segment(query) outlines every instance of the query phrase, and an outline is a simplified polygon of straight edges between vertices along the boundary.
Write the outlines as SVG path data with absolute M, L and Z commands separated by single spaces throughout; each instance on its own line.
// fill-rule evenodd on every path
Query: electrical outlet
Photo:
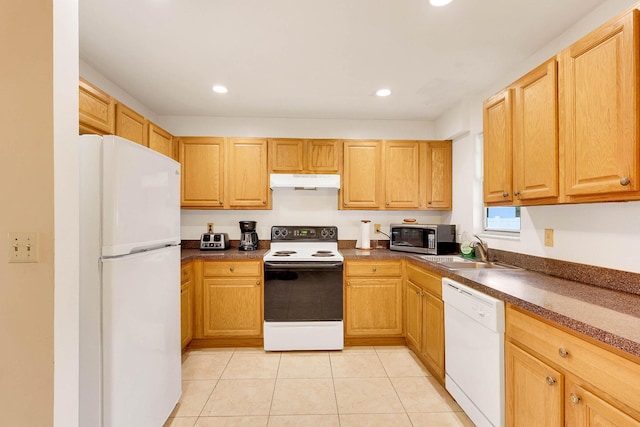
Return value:
M 554 231 L 553 229 L 545 229 L 544 232 L 544 245 L 549 247 L 553 247 L 554 245 L 554 239 L 553 235 Z
M 374 233 L 378 234 L 379 233 L 381 232 L 381 225 L 379 224 L 374 224 Z
M 214 223 L 210 222 L 208 224 L 207 222 L 207 227 L 208 233 L 213 233 L 214 227 Z
M 9 258 L 8 262 L 13 263 L 37 263 L 39 250 L 38 233 L 36 232 L 10 232 L 8 235 L 8 248 Z

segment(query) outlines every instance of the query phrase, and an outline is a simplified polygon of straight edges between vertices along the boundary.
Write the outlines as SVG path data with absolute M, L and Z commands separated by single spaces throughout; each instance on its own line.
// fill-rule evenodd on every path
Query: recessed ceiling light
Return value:
M 377 96 L 381 97 L 385 97 L 390 95 L 391 93 L 392 92 L 388 89 L 379 89 L 376 93 Z
M 444 6 L 452 2 L 452 0 L 430 0 L 430 4 L 433 6 L 437 7 Z
M 214 92 L 222 94 L 227 93 L 228 91 L 227 87 L 220 85 L 214 85 L 212 89 Z

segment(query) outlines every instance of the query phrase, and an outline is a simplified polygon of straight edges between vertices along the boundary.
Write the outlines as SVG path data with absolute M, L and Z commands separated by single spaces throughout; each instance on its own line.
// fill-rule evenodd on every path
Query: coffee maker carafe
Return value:
M 258 249 L 258 236 L 256 230 L 256 221 L 239 221 L 241 233 L 239 250 L 244 251 L 250 251 Z

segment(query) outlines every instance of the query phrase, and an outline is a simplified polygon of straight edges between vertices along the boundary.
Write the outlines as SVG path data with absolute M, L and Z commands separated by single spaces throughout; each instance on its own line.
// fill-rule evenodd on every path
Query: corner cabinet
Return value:
M 184 349 L 190 343 L 194 336 L 194 309 L 195 305 L 194 282 L 193 266 L 191 262 L 183 264 L 181 268 L 181 291 L 180 295 L 181 315 L 181 348 Z
M 442 277 L 408 262 L 406 269 L 405 290 L 405 316 L 406 320 L 405 331 L 407 344 L 421 360 L 438 381 L 444 385 L 445 373 L 444 365 L 445 361 L 444 332 L 444 304 L 442 298 Z
M 513 90 L 509 88 L 494 95 L 485 101 L 483 105 L 484 149 L 484 201 L 488 204 L 510 204 L 513 199 L 512 183 L 513 179 L 512 140 L 513 136 L 512 129 L 512 106 Z
M 236 209 L 271 209 L 271 195 L 269 184 L 267 157 L 267 139 L 247 138 L 227 138 L 227 161 L 228 168 L 226 173 L 228 201 L 229 208 Z
M 247 261 L 204 261 L 202 267 L 202 280 L 200 312 L 197 317 L 201 322 L 196 338 L 262 338 L 263 312 L 263 285 L 262 261 L 256 260 Z
M 640 426 L 640 361 L 625 357 L 574 332 L 570 332 L 523 310 L 507 305 L 506 314 L 505 364 L 506 412 L 506 425 L 515 427 L 528 426 Z
M 345 337 L 385 337 L 394 336 L 401 337 L 403 333 L 402 261 L 398 260 L 378 260 L 374 261 L 346 260 L 345 265 L 345 320 Z
M 560 55 L 560 78 L 562 90 L 561 119 L 563 134 L 565 179 L 564 184 L 566 195 L 573 201 L 603 201 L 625 199 L 627 193 L 638 199 L 640 189 L 639 104 L 639 64 L 640 54 L 638 20 L 640 11 L 634 10 L 605 24 L 565 50 Z

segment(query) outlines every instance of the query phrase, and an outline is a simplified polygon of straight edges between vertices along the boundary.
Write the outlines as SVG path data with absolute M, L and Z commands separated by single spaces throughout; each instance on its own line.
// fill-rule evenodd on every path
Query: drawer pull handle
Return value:
M 559 348 L 558 352 L 561 358 L 567 358 L 569 353 L 567 351 L 565 348 Z
M 578 404 L 580 401 L 581 400 L 579 396 L 578 397 L 575 393 L 571 393 L 570 395 L 570 399 L 573 404 Z
M 547 384 L 551 386 L 555 385 L 556 381 L 555 379 L 550 376 L 547 376 L 546 378 Z
M 232 265 L 229 269 L 230 272 L 234 272 L 234 268 Z

